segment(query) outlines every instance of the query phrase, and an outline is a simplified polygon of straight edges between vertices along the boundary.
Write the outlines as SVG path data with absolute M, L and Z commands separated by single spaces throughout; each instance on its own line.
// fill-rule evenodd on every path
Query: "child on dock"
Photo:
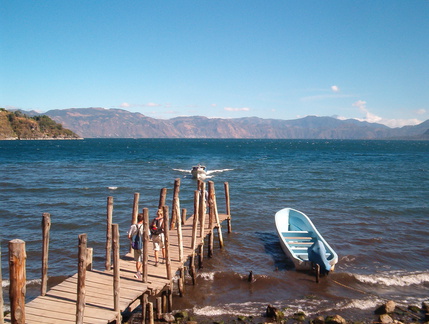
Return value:
M 131 241 L 133 236 L 138 233 L 138 234 L 142 240 L 143 238 L 143 233 L 144 229 L 143 224 L 143 220 L 144 218 L 143 213 L 139 213 L 137 217 L 137 224 L 132 224 L 128 232 L 128 239 L 129 237 L 131 244 L 132 242 Z M 142 278 L 142 250 L 138 249 L 134 249 L 134 259 L 136 262 L 136 271 L 135 278 L 140 279 Z
M 157 213 L 157 217 L 151 222 L 150 229 L 154 250 L 155 264 L 155 266 L 158 266 L 158 258 L 160 248 L 162 251 L 162 256 L 164 261 L 165 259 L 164 234 L 163 213 L 162 209 L 158 209 Z

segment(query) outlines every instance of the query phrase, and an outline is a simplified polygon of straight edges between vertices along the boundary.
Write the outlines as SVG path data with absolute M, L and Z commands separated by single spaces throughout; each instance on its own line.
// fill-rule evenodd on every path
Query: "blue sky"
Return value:
M 233 118 L 256 116 L 261 118 L 294 119 L 310 115 L 352 118 L 382 123 L 394 127 L 416 124 L 429 119 L 429 0 L 301 0 L 265 1 L 261 0 L 197 1 L 125 1 L 0 0 L 0 108 L 44 111 L 55 109 L 96 107 L 120 108 L 157 118 L 169 119 L 178 116 L 200 115 L 210 117 Z

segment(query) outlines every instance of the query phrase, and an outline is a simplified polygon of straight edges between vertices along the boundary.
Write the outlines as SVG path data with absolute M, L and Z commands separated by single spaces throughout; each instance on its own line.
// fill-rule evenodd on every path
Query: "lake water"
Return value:
M 4 298 L 8 308 L 8 271 L 7 244 L 16 237 L 26 241 L 27 259 L 28 299 L 38 295 L 41 273 L 41 221 L 43 212 L 50 213 L 52 221 L 49 262 L 50 283 L 58 282 L 77 271 L 77 246 L 79 234 L 88 233 L 88 245 L 94 248 L 95 269 L 104 269 L 104 251 L 106 206 L 107 196 L 114 196 L 113 221 L 119 224 L 122 235 L 121 248 L 124 255 L 128 248 L 126 234 L 131 218 L 134 192 L 140 192 L 140 208 L 147 207 L 152 218 L 155 214 L 161 188 L 168 188 L 167 204 L 171 207 L 172 190 L 175 178 L 181 178 L 180 204 L 190 213 L 193 209 L 193 192 L 196 188 L 196 181 L 190 177 L 189 171 L 194 164 L 206 164 L 216 188 L 219 212 L 224 212 L 223 182 L 229 182 L 233 233 L 224 233 L 225 249 L 215 249 L 213 258 L 205 260 L 204 267 L 199 273 L 196 286 L 188 285 L 185 297 L 174 297 L 174 308 L 190 309 L 197 319 L 233 318 L 237 314 L 259 317 L 269 303 L 285 311 L 286 315 L 302 310 L 309 315 L 340 314 L 350 319 L 371 318 L 375 306 L 389 299 L 405 305 L 421 303 L 429 298 L 429 142 L 411 141 L 271 140 L 160 139 L 87 139 L 74 141 L 0 141 L 0 206 L 2 267 Z M 285 207 L 295 208 L 307 214 L 339 256 L 339 261 L 334 272 L 317 283 L 309 273 L 295 271 L 281 249 L 275 232 L 274 213 Z M 251 270 L 255 280 L 249 284 L 247 277 Z

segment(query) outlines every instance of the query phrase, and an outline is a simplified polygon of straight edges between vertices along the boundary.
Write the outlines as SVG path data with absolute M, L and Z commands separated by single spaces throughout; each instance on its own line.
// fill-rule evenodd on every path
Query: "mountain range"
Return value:
M 242 138 L 265 139 L 406 139 L 429 140 L 429 120 L 414 126 L 406 126 L 399 128 L 391 128 L 381 124 L 364 122 L 353 119 L 341 120 L 331 117 L 308 116 L 303 118 L 292 120 L 266 119 L 255 117 L 248 117 L 231 119 L 211 118 L 201 116 L 179 117 L 166 120 L 152 118 L 139 113 L 135 113 L 120 109 L 92 108 L 72 108 L 68 109 L 59 109 L 47 111 L 45 114 L 68 129 L 85 138 Z M 24 113 L 31 115 L 38 114 L 33 111 Z

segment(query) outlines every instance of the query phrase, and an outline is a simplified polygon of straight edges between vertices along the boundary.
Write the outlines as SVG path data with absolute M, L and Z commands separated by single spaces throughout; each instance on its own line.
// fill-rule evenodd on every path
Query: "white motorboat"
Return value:
M 206 177 L 207 176 L 206 167 L 202 165 L 198 164 L 198 165 L 192 167 L 191 173 L 193 178 L 198 179 L 204 180 Z

